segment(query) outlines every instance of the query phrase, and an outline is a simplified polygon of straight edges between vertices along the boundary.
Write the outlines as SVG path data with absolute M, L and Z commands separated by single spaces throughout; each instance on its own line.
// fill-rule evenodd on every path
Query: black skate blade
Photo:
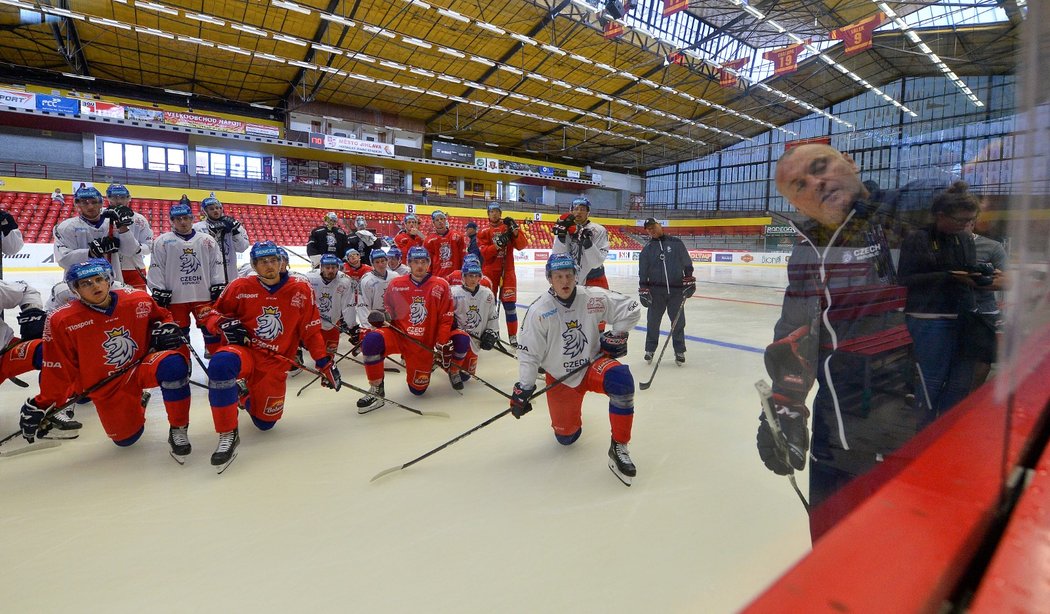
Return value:
M 188 455 L 178 455 L 171 451 L 168 452 L 172 458 L 176 462 L 181 466 L 185 465 Z
M 14 449 L 0 451 L 0 457 L 4 458 L 21 455 L 27 453 L 53 448 L 57 447 L 61 445 L 58 441 L 39 441 Z
M 378 409 L 384 406 L 385 402 L 379 405 L 370 407 L 358 407 L 357 412 L 359 415 L 363 415 L 369 413 Z
M 633 476 L 628 476 L 619 471 L 614 460 L 610 458 L 608 464 L 609 467 L 612 472 L 625 486 L 630 487 L 633 481 Z
M 71 440 L 79 438 L 79 433 L 74 433 L 66 436 L 54 435 L 51 434 L 40 436 L 39 439 L 52 440 Z
M 401 373 L 400 369 L 395 368 L 391 367 L 385 367 L 383 372 L 392 373 Z
M 235 451 L 231 456 L 231 458 L 225 463 L 217 467 L 217 475 L 221 475 L 234 461 L 237 457 L 237 452 Z

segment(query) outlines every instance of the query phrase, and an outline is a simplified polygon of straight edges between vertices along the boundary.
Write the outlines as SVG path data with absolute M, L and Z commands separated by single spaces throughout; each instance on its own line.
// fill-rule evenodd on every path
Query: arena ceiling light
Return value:
M 302 6 L 295 3 L 284 0 L 272 0 L 270 4 L 305 15 L 309 15 L 312 13 L 311 9 Z
M 185 91 L 165 88 L 163 91 L 170 94 L 186 97 L 192 97 L 194 93 Z
M 140 0 L 133 5 L 137 8 L 141 8 L 171 15 L 179 15 L 178 11 L 169 7 L 151 2 Z

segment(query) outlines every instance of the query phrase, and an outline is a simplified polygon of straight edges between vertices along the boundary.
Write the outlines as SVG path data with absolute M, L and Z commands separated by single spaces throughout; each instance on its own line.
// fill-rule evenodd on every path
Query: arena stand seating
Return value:
M 283 206 L 277 207 L 231 203 L 224 203 L 225 212 L 243 223 L 252 240 L 269 239 L 283 245 L 300 245 L 305 243 L 311 230 L 322 223 L 324 209 Z M 0 192 L 0 207 L 10 212 L 17 220 L 27 243 L 51 243 L 53 226 L 61 221 L 75 215 L 72 195 L 64 195 L 64 205 L 53 204 L 50 193 Z M 169 207 L 177 201 L 134 198 L 132 208 L 147 218 L 156 236 L 170 230 Z M 368 221 L 368 227 L 385 236 L 393 236 L 403 215 L 385 212 L 337 210 L 337 213 L 347 227 L 352 227 L 353 219 L 362 214 Z M 528 249 L 544 249 L 552 247 L 551 223 L 530 221 L 521 224 L 529 238 Z M 608 228 L 611 249 L 640 249 L 640 245 L 620 228 Z M 450 217 L 450 227 L 463 232 L 467 223 L 473 221 L 483 228 L 484 219 L 480 214 L 477 218 L 461 217 Z M 429 223 L 423 215 L 423 230 L 429 230 Z

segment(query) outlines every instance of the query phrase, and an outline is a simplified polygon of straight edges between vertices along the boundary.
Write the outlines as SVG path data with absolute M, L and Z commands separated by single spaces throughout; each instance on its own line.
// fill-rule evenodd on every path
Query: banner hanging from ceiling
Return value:
M 738 83 L 738 79 L 737 75 L 729 71 L 740 71 L 751 59 L 747 57 L 743 57 L 721 64 L 719 71 L 719 82 L 722 87 L 733 87 Z
M 763 58 L 774 62 L 774 75 L 778 76 L 792 73 L 797 71 L 797 58 L 806 45 L 810 44 L 811 39 L 804 40 L 804 42 L 769 51 L 763 53 Z
M 834 40 L 842 40 L 845 44 L 844 54 L 848 56 L 871 48 L 873 33 L 884 21 L 884 15 L 881 11 L 872 16 L 855 23 L 831 31 L 830 38 Z

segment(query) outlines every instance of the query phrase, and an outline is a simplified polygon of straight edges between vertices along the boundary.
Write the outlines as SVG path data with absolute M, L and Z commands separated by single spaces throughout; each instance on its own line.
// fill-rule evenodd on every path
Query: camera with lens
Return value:
M 990 263 L 978 263 L 972 267 L 968 267 L 968 272 L 974 273 L 973 279 L 977 286 L 988 286 L 994 283 L 995 267 Z

